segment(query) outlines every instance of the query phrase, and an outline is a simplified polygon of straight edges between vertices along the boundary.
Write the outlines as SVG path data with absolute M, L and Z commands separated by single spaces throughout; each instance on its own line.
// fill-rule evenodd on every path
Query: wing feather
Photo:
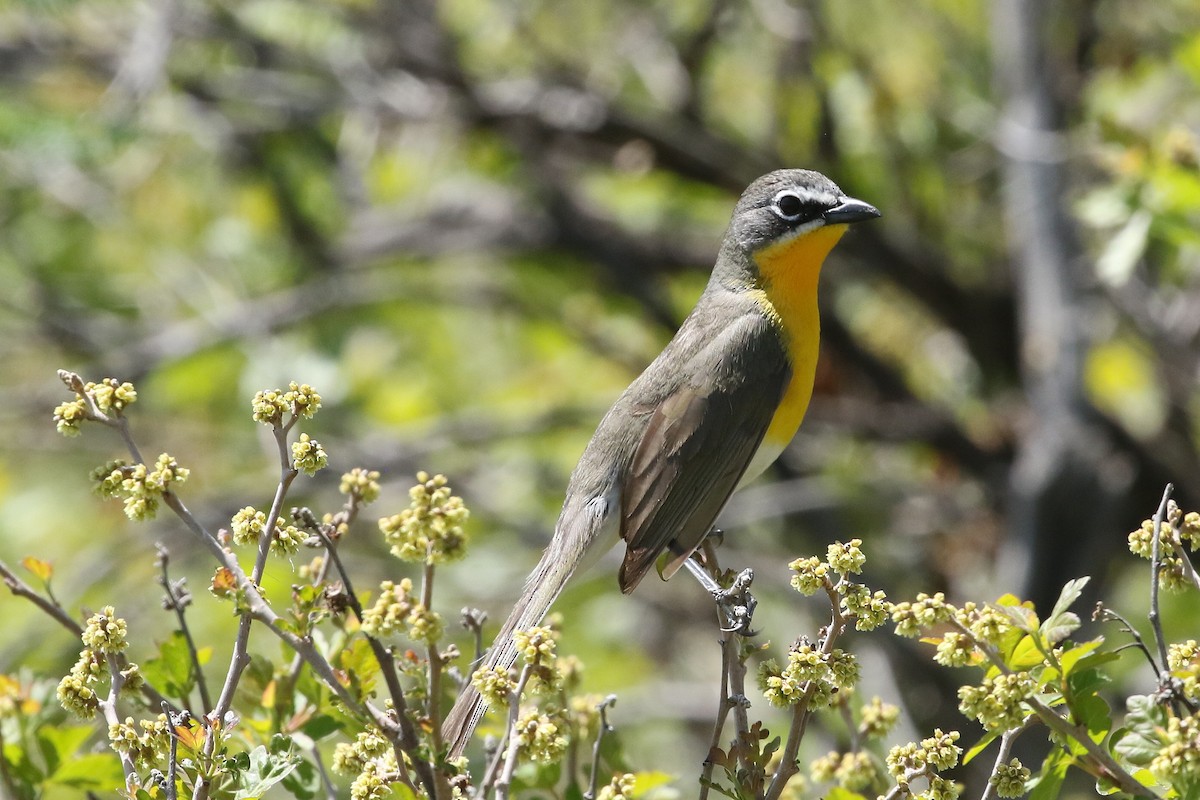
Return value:
M 680 367 L 687 377 L 648 411 L 650 417 L 628 467 L 621 503 L 621 534 L 628 544 L 619 579 L 622 591 L 631 592 L 665 549 L 673 552 L 663 577 L 670 577 L 705 537 L 754 456 L 775 412 L 791 374 L 780 337 L 769 320 L 757 313 L 746 313 L 720 332 Z

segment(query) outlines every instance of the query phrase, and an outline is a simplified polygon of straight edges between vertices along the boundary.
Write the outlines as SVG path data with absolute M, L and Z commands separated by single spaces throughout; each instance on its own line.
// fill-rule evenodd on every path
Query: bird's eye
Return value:
M 807 201 L 796 194 L 791 192 L 781 192 L 775 199 L 771 210 L 775 212 L 777 216 L 788 222 L 794 222 L 816 218 L 821 210 L 818 204 L 811 201 Z

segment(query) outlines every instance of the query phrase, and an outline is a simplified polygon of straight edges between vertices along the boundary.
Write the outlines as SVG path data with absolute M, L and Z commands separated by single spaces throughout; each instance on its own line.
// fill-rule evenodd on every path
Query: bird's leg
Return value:
M 753 571 L 747 568 L 738 574 L 729 588 L 724 590 L 696 559 L 690 557 L 684 563 L 690 573 L 696 578 L 703 588 L 711 594 L 716 602 L 720 613 L 727 623 L 722 629 L 746 636 L 754 635 L 750 627 L 753 613 L 758 600 L 748 591 L 753 578 Z
M 717 547 L 721 546 L 724 541 L 725 533 L 723 529 L 713 526 L 706 535 L 703 541 L 703 545 L 705 549 L 706 556 Z

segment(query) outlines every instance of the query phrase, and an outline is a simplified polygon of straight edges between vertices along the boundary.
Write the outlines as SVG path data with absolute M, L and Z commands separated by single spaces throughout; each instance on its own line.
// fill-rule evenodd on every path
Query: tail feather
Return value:
M 563 547 L 555 547 L 560 537 L 556 536 L 527 580 L 521 597 L 504 623 L 484 661 L 482 666 L 509 669 L 518 657 L 512 633 L 538 625 L 580 562 L 582 553 L 563 552 Z M 472 685 L 468 684 L 461 693 L 443 724 L 443 738 L 449 745 L 449 758 L 456 758 L 464 752 L 479 722 L 487 710 L 487 702 Z

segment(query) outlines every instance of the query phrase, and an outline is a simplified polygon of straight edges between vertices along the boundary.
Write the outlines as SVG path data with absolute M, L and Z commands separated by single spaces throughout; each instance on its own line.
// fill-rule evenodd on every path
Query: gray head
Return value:
M 836 184 L 818 172 L 799 169 L 785 169 L 769 173 L 752 182 L 743 193 L 734 210 L 726 242 L 748 253 L 753 253 L 764 247 L 817 229 L 825 225 L 846 224 L 879 217 L 881 213 L 869 204 L 846 196 Z

